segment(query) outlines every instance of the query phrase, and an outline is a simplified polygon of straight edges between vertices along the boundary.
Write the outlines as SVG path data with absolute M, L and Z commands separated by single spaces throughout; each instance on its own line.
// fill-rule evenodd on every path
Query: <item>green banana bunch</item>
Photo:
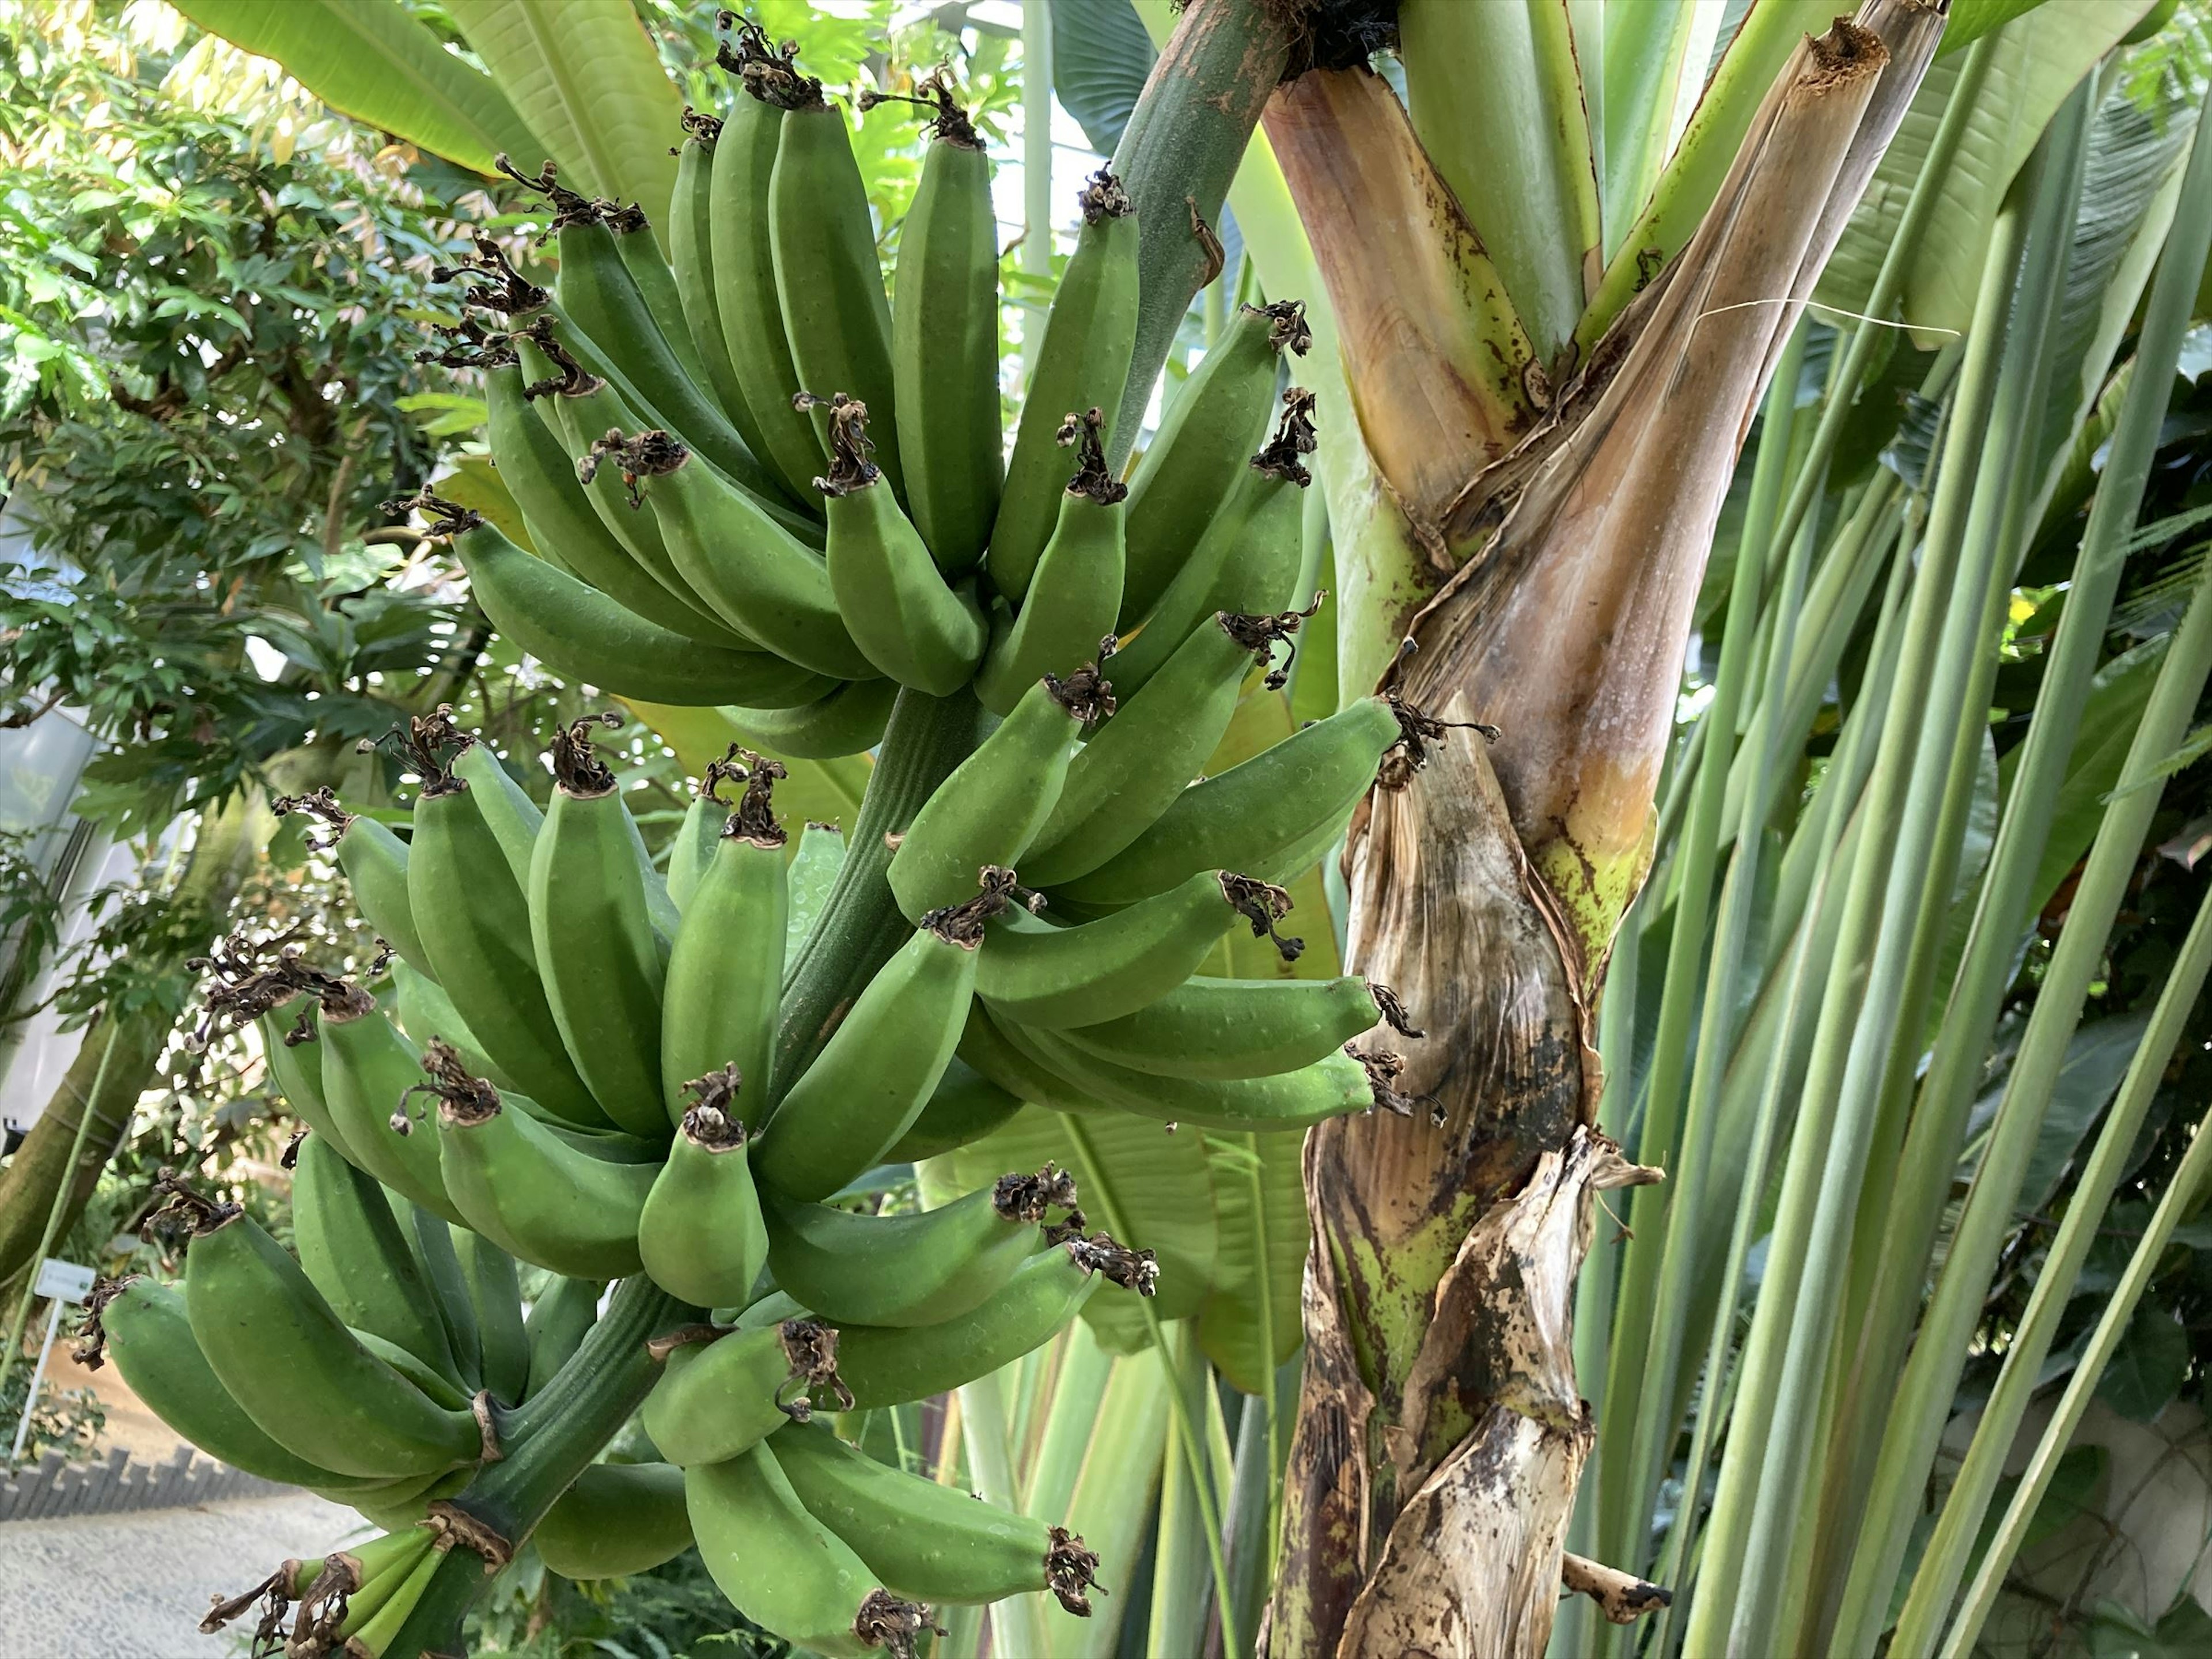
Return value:
M 553 1505 L 531 1536 L 547 1569 L 566 1578 L 584 1580 L 624 1577 L 648 1571 L 682 1553 L 694 1540 L 685 1497 L 684 1471 L 665 1463 L 605 1463 L 591 1465 Z
M 408 890 L 408 847 L 387 826 L 371 817 L 349 813 L 339 805 L 333 791 L 326 787 L 301 796 L 278 796 L 269 804 L 278 817 L 296 812 L 311 816 L 335 831 L 334 840 L 321 845 L 321 850 L 334 850 L 360 913 L 377 937 L 391 946 L 403 962 L 422 975 L 435 977 L 413 920 Z
M 1038 1233 L 1050 1209 L 1070 1212 L 1066 1224 L 1079 1233 L 1084 1224 L 1073 1179 L 1048 1164 L 1032 1176 L 1011 1175 L 951 1204 L 919 1214 L 878 1217 L 769 1195 L 766 1202 L 768 1264 L 779 1288 L 805 1307 L 837 1324 L 908 1327 L 937 1324 L 967 1313 L 996 1294 L 1049 1236 Z
M 410 1248 L 388 1192 L 371 1176 L 354 1165 L 327 1137 L 310 1134 L 295 1151 L 293 1194 L 294 1238 L 301 1269 L 349 1327 L 392 1343 L 458 1389 L 463 1385 L 460 1372 L 436 1298 L 422 1264 Z
M 255 1653 L 282 1653 L 304 1659 L 331 1654 L 372 1656 L 382 1654 L 397 1624 L 414 1606 L 436 1560 L 432 1531 L 411 1526 L 386 1533 L 352 1549 L 304 1560 L 287 1560 L 270 1577 L 238 1596 L 218 1599 L 198 1626 L 208 1635 L 260 1608 L 252 1642 Z
M 1087 1618 L 1098 1559 L 1076 1534 L 1038 1519 L 1000 1510 L 956 1489 L 878 1462 L 843 1442 L 823 1425 L 794 1424 L 779 1431 L 762 1449 L 772 1455 L 805 1510 L 860 1557 L 868 1570 L 896 1594 L 933 1604 L 989 1602 L 1018 1594 L 1050 1589 L 1067 1612 Z

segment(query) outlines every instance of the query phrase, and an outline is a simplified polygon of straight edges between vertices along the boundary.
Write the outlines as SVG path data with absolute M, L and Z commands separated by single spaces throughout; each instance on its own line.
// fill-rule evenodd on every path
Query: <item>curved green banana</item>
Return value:
M 1229 1133 L 1300 1130 L 1332 1117 L 1370 1110 L 1380 1104 L 1396 1109 L 1404 1103 L 1393 1093 L 1385 1097 L 1389 1078 L 1377 1076 L 1356 1055 L 1340 1049 L 1295 1071 L 1240 1079 L 1198 1079 L 1137 1071 L 1078 1048 L 1063 1033 L 1017 1026 L 1004 1027 L 1007 1040 L 1066 1079 L 1073 1086 L 1135 1115 Z
M 574 1581 L 635 1576 L 661 1565 L 691 1547 L 693 1534 L 684 1494 L 684 1472 L 672 1465 L 599 1463 L 587 1467 L 541 1521 L 531 1536 L 547 1570 Z
M 292 1192 L 294 1241 L 301 1268 L 349 1327 L 392 1342 L 459 1388 L 461 1379 L 434 1295 L 402 1231 L 386 1192 L 374 1179 L 349 1163 L 336 1143 L 311 1134 L 295 1151 Z
M 487 744 L 471 738 L 452 759 L 451 771 L 470 787 L 472 799 L 496 841 L 517 884 L 526 885 L 538 836 L 545 818 L 544 811 Z
M 896 392 L 890 347 L 891 318 L 884 285 L 871 210 L 843 110 L 821 96 L 818 81 L 811 96 L 786 104 L 769 185 L 770 238 L 783 329 L 800 388 L 825 398 L 842 394 L 878 410 L 884 453 L 880 463 L 893 493 L 903 501 L 905 492 L 894 416 Z M 815 426 L 833 460 L 836 453 L 823 413 L 816 411 Z
M 191 1332 L 222 1386 L 265 1432 L 295 1455 L 344 1474 L 388 1479 L 456 1468 L 483 1455 L 485 1435 L 470 1411 L 441 1408 L 411 1382 L 365 1349 L 287 1252 L 238 1208 L 193 1199 L 194 1229 L 187 1259 L 185 1300 Z
M 976 1072 L 956 1050 L 956 1055 L 923 1110 L 900 1140 L 883 1156 L 886 1163 L 917 1163 L 979 1140 L 1016 1115 L 1022 1109 L 1023 1100 Z M 967 1044 L 964 1029 L 962 1047 Z
M 823 556 L 787 533 L 738 489 L 696 462 L 682 447 L 661 447 L 635 466 L 641 489 L 678 574 L 731 624 L 763 646 L 815 672 L 842 680 L 867 678 L 875 673 L 842 620 Z
M 467 1274 L 460 1262 L 453 1241 L 456 1227 L 442 1216 L 417 1204 L 393 1204 L 434 1297 L 464 1385 L 474 1390 L 483 1388 L 483 1340 L 479 1331 Z M 422 1138 L 434 1142 L 435 1136 L 426 1127 Z
M 1320 1061 L 1389 1017 L 1404 1030 L 1395 1000 L 1354 975 L 1327 980 L 1243 980 L 1194 976 L 1140 1011 L 1101 1024 L 1061 1030 L 1054 1035 L 1067 1048 L 1137 1072 L 1165 1077 L 1224 1080 L 1270 1076 Z
M 375 935 L 392 945 L 401 961 L 422 975 L 434 976 L 413 918 L 407 885 L 409 848 L 386 824 L 365 815 L 347 815 L 339 827 L 336 852 L 340 866 L 346 875 L 358 909 Z M 272 802 L 272 807 L 281 811 L 289 805 L 319 811 L 319 799 L 330 793 L 323 790 L 317 797 Z
M 700 1100 L 686 1112 L 639 1217 L 638 1245 L 644 1270 L 660 1287 L 694 1306 L 708 1307 L 740 1301 L 750 1292 L 769 1250 L 760 1204 L 749 1165 L 746 1132 L 733 1110 L 737 1081 L 735 1066 L 694 1081 Z
M 718 842 L 724 814 L 719 803 L 696 791 L 670 846 L 666 877 L 667 890 L 679 914 L 687 908 Z
M 742 367 L 740 392 L 763 445 L 760 452 L 797 500 L 805 501 L 826 453 L 811 416 L 793 403 L 801 386 L 787 338 L 778 294 L 770 223 L 771 185 L 786 106 L 820 97 L 819 82 L 795 74 L 787 59 L 776 56 L 757 26 L 741 24 L 734 38 L 735 53 L 741 85 L 716 141 L 709 182 L 710 240 L 718 313 L 729 361 Z
M 998 1292 L 1042 1243 L 1039 1229 L 1051 1208 L 1071 1211 L 1073 1227 L 1083 1225 L 1073 1179 L 1048 1164 L 1033 1176 L 1012 1175 L 942 1207 L 916 1214 L 881 1217 L 766 1196 L 768 1263 L 778 1286 L 805 1307 L 838 1325 L 920 1326 L 939 1323 L 967 1313 Z
M 892 312 L 891 349 L 900 457 L 911 517 L 943 572 L 957 579 L 978 564 L 988 544 L 1003 485 L 997 235 L 988 153 L 940 72 L 918 83 L 919 102 L 934 111 L 920 182 L 900 229 Z
M 1172 990 L 1197 970 L 1237 916 L 1251 921 L 1256 934 L 1272 938 L 1286 959 L 1294 958 L 1300 944 L 1273 933 L 1273 924 L 1291 908 L 1287 894 L 1230 872 L 1199 872 L 1176 887 L 1103 918 L 1068 927 L 1055 926 L 1018 910 L 1009 912 L 992 933 L 975 974 L 975 988 L 998 1019 L 1048 1028 L 1093 1024 L 1134 1012 Z
M 686 1470 L 686 1500 L 702 1559 L 718 1587 L 750 1621 L 799 1648 L 830 1659 L 862 1659 L 888 1646 L 896 1653 L 914 1651 L 913 1639 L 930 1624 L 927 1609 L 891 1596 L 879 1586 L 860 1556 L 805 1510 L 766 1445 L 724 1463 Z
M 1127 1250 L 1102 1235 L 1093 1239 L 1071 1238 L 1028 1259 L 994 1296 L 959 1318 L 920 1328 L 848 1327 L 840 1330 L 836 1345 L 836 1372 L 852 1399 L 852 1409 L 869 1409 L 926 1399 L 995 1371 L 1046 1342 L 1080 1310 L 1103 1278 L 1146 1295 L 1152 1294 L 1158 1270 L 1149 1252 Z
M 653 1443 L 670 1462 L 684 1467 L 723 1462 L 760 1442 L 796 1414 L 803 1418 L 811 1409 L 806 1399 L 815 1386 L 835 1389 L 836 1333 L 808 1319 L 792 1319 L 722 1334 L 702 1328 L 706 1340 L 676 1347 L 665 1360 L 664 1373 L 642 1407 L 641 1423 Z
M 988 555 L 990 577 L 1012 604 L 1020 604 L 1057 516 L 1066 474 L 1057 448 L 1059 430 L 1067 413 L 1096 408 L 1107 411 L 1104 435 L 1109 442 L 1130 368 L 1139 306 L 1138 229 L 1132 206 L 1118 179 L 1103 167 L 1088 182 L 1079 198 L 1084 218 L 1075 248 L 1054 295 L 1025 397 Z
M 489 524 L 463 524 L 452 545 L 471 579 L 471 592 L 495 626 L 514 643 L 567 676 L 617 695 L 686 707 L 731 703 L 763 707 L 794 707 L 814 702 L 831 690 L 831 683 L 769 653 L 738 651 L 696 641 L 646 620 L 586 584 L 521 550 Z
M 479 1335 L 481 1387 L 506 1406 L 520 1403 L 526 1389 L 530 1355 L 515 1260 L 471 1229 L 456 1227 L 450 1231 Z
M 861 753 L 880 744 L 900 688 L 895 680 L 874 677 L 841 684 L 814 703 L 783 711 L 732 707 L 726 711 L 748 742 L 779 754 L 799 759 L 831 759 Z
M 364 1621 L 345 1634 L 345 1659 L 382 1659 L 399 1638 L 407 1621 L 429 1588 L 430 1582 L 444 1562 L 443 1553 L 434 1549 L 424 1553 Z
M 606 1289 L 605 1281 L 558 1276 L 547 1284 L 529 1310 L 525 1328 L 529 1358 L 522 1399 L 533 1398 L 571 1358 L 598 1318 L 599 1302 Z
M 820 1052 L 779 1102 L 754 1156 L 754 1172 L 762 1183 L 787 1198 L 817 1200 L 870 1169 L 904 1134 L 927 1103 L 953 1055 L 975 985 L 986 916 L 1005 903 L 1003 893 L 989 888 L 970 904 L 929 914 L 904 946 L 875 974 Z
M 1279 359 L 1285 350 L 1303 356 L 1311 343 L 1301 302 L 1285 300 L 1261 307 L 1243 307 L 1169 404 L 1160 426 L 1130 476 L 1127 515 L 1127 564 L 1120 620 L 1130 627 L 1150 610 L 1191 554 L 1210 520 L 1235 489 L 1250 454 L 1266 441 Z
M 686 331 L 716 399 L 751 452 L 773 473 L 777 471 L 744 397 L 743 386 L 728 349 L 719 310 L 712 237 L 712 173 L 724 124 L 720 118 L 687 106 L 681 123 L 686 139 L 681 147 L 669 221 L 669 259 Z
M 1403 737 L 1396 716 L 1384 698 L 1367 696 L 1241 763 L 1183 791 L 1150 828 L 1101 866 L 1053 890 L 1069 902 L 1090 908 L 1119 907 L 1164 890 L 1199 869 L 1233 867 L 1263 881 L 1281 882 L 1303 872 L 1340 834 L 1372 785 L 1385 753 Z
M 1039 558 L 1017 616 L 993 641 L 976 678 L 976 694 L 986 708 L 1004 715 L 1041 676 L 1076 674 L 1082 665 L 1099 660 L 1120 606 L 1124 570 L 1125 489 L 1106 469 L 1102 446 L 1103 416 L 1098 408 L 1070 416 L 1060 429 L 1060 441 L 1080 444 L 1080 465 L 1062 494 L 1056 525 Z
M 802 828 L 799 845 L 787 872 L 787 908 L 785 960 L 793 960 L 826 904 L 843 864 L 846 851 L 842 833 L 836 825 L 810 822 Z
M 1310 417 L 1312 394 L 1294 386 L 1285 394 L 1285 407 L 1277 434 L 1259 453 L 1184 562 L 1115 660 L 1115 678 L 1124 696 L 1135 697 L 1207 617 L 1218 612 L 1267 614 L 1282 611 L 1291 603 L 1301 559 L 1302 495 L 1311 477 L 1300 458 L 1316 447 Z
M 869 404 L 839 394 L 834 400 L 830 424 L 833 459 L 829 474 L 816 481 L 827 500 L 828 537 L 825 555 L 830 586 L 851 637 L 878 672 L 932 696 L 948 696 L 967 683 L 983 654 L 988 631 L 970 585 L 949 587 L 913 523 L 901 511 L 884 474 L 871 458 L 874 447 L 866 434 Z
M 977 1603 L 1050 1589 L 1070 1613 L 1088 1617 L 1091 1608 L 1084 1591 L 1094 1585 L 1098 1559 L 1063 1528 L 977 1501 L 966 1492 L 878 1462 L 839 1439 L 825 1425 L 795 1425 L 779 1432 L 768 1445 L 806 1510 L 856 1552 L 870 1571 L 899 1595 L 933 1603 Z
M 421 1087 L 437 1097 L 437 1139 L 442 1152 L 447 1187 L 466 1225 L 520 1260 L 573 1278 L 618 1279 L 639 1273 L 638 1219 L 659 1165 L 602 1158 L 541 1124 L 526 1109 L 508 1109 L 496 1089 L 468 1076 L 452 1051 L 433 1042 L 422 1062 L 432 1080 Z
M 604 216 L 603 221 L 659 334 L 694 391 L 714 385 L 707 365 L 694 343 L 674 270 L 650 231 L 650 223 L 638 204 Z M 718 395 L 711 412 L 721 416 Z
M 988 1085 L 1014 1099 L 1079 1115 L 1110 1110 L 1102 1103 L 1084 1095 L 1056 1073 L 1036 1061 L 1006 1039 L 979 997 L 971 1006 L 957 1054 Z M 926 1112 L 917 1128 L 927 1121 Z
M 902 914 L 911 921 L 974 895 L 983 866 L 1017 866 L 1053 809 L 1081 732 L 1112 700 L 1092 671 L 1064 681 L 1048 675 L 1036 682 L 992 733 L 939 785 L 904 832 L 889 866 L 888 880 Z
M 340 1474 L 286 1449 L 260 1428 L 224 1387 L 192 1334 L 182 1292 L 145 1276 L 135 1276 L 96 1290 L 91 1306 L 98 1332 L 88 1329 L 83 1364 L 95 1369 L 104 1349 L 137 1397 L 173 1431 L 208 1455 L 267 1480 L 322 1490 L 343 1503 L 347 1492 L 380 1485 L 376 1478 Z
M 410 1382 L 436 1405 L 449 1410 L 467 1410 L 471 1396 L 451 1378 L 443 1375 L 408 1350 L 369 1331 L 349 1327 L 352 1336 L 364 1349 Z
M 272 1011 L 257 1021 L 270 1079 L 276 1085 L 291 1111 L 313 1133 L 325 1137 L 350 1160 L 352 1157 L 331 1115 L 322 1078 L 322 1054 L 319 1034 L 319 1006 L 309 1000 L 298 1020 L 288 1026 Z
M 571 1060 L 607 1117 L 626 1132 L 656 1138 L 665 1130 L 659 1067 L 664 970 L 632 836 L 634 820 L 617 787 L 613 773 L 594 755 L 587 732 L 593 724 L 620 725 L 619 715 L 576 720 L 556 732 L 551 750 L 556 777 L 553 801 L 537 842 L 528 884 L 528 915 L 539 981 Z
M 664 994 L 660 1063 L 663 1103 L 668 1121 L 679 1124 L 690 1105 L 684 1091 L 689 1081 L 734 1066 L 746 1090 L 745 1127 L 756 1129 L 765 1115 L 785 955 L 788 897 L 783 849 L 787 836 L 775 821 L 771 791 L 786 769 L 744 750 L 711 766 L 700 793 L 710 801 L 724 779 L 744 779 L 745 788 L 691 897 L 670 956 Z
M 491 368 L 485 374 L 489 441 L 501 480 L 514 496 L 538 550 L 553 550 L 565 570 L 647 620 L 687 636 L 732 649 L 746 645 L 705 606 L 672 589 L 638 561 L 601 518 L 602 510 L 576 477 L 575 458 L 547 423 L 530 410 L 524 398 L 524 372 L 519 365 Z M 602 489 L 619 489 L 619 481 L 611 473 Z
M 546 1110 L 580 1127 L 605 1127 L 611 1123 L 575 1069 L 541 981 L 532 946 L 529 902 L 469 784 L 451 774 L 441 779 L 428 776 L 415 807 L 416 834 L 409 873 L 413 908 L 442 985 L 472 1035 L 497 1067 Z
M 513 1089 L 512 1080 L 490 1062 L 441 988 L 426 975 L 415 971 L 403 961 L 395 961 L 389 968 L 395 1011 L 400 1028 L 417 1048 L 434 1036 L 442 1037 L 462 1055 L 473 1074 L 483 1076 L 502 1089 Z
M 379 1011 L 374 997 L 356 992 L 357 1000 L 337 1007 L 326 1000 L 320 1022 L 325 1089 L 338 1143 L 350 1158 L 385 1188 L 450 1221 L 462 1218 L 446 1192 L 434 1136 L 413 1133 L 404 1097 L 419 1079 L 419 1053 Z
M 1294 634 L 1301 619 L 1294 616 L 1267 617 L 1224 615 L 1192 632 L 1142 696 L 1117 700 L 1117 709 L 1072 762 L 1055 805 L 1021 866 L 1025 878 L 1038 885 L 1059 884 L 1088 872 L 1123 850 L 1164 812 L 1215 750 L 1234 715 L 1244 677 L 1255 663 L 1267 664 L 1276 641 Z M 1118 658 L 1109 660 L 1106 672 L 1118 673 Z

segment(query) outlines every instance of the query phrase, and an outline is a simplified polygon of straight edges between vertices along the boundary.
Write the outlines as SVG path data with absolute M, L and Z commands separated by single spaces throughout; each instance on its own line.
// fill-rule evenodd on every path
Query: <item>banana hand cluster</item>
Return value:
M 364 985 L 231 941 L 216 958 L 212 1008 L 260 1024 L 273 1079 L 305 1125 L 295 1186 L 296 1260 L 236 1208 L 176 1191 L 194 1233 L 182 1295 L 136 1280 L 102 1309 L 107 1349 L 154 1410 L 217 1456 L 349 1502 L 390 1530 L 374 1547 L 283 1570 L 210 1617 L 259 1616 L 289 1652 L 382 1654 L 422 1591 L 444 1499 L 586 1390 L 574 1373 L 610 1280 L 647 1281 L 704 1317 L 648 1345 L 659 1376 L 635 1421 L 654 1461 L 591 1462 L 535 1524 L 545 1565 L 582 1577 L 641 1571 L 695 1543 L 722 1589 L 760 1626 L 817 1654 L 911 1653 L 933 1607 L 1048 1589 L 1083 1613 L 1097 1563 L 1079 1539 L 863 1456 L 812 1417 L 924 1400 L 988 1374 L 1050 1340 L 1106 1285 L 1151 1295 L 1152 1255 L 1089 1230 L 1065 1171 L 1013 1172 L 922 1215 L 857 1214 L 838 1195 L 872 1169 L 969 1146 L 1030 1103 L 1237 1131 L 1291 1130 L 1377 1104 L 1404 1111 L 1390 1054 L 1358 1045 L 1382 1023 L 1410 1031 L 1395 998 L 1356 979 L 1248 981 L 1203 971 L 1235 927 L 1297 958 L 1285 884 L 1322 859 L 1385 763 L 1413 767 L 1431 722 L 1390 698 L 1364 699 L 1212 778 L 1201 778 L 1254 675 L 1279 689 L 1302 623 L 1295 588 L 1314 400 L 1278 376 L 1310 343 L 1297 303 L 1244 308 L 1170 404 L 1159 433 L 1126 479 L 1108 465 L 1137 323 L 1137 223 L 1111 173 L 1094 176 L 1010 445 L 1001 429 L 996 258 L 988 155 L 940 73 L 917 88 L 931 141 L 887 296 L 846 114 L 750 24 L 723 51 L 740 87 L 722 118 L 687 112 L 665 261 L 642 215 L 501 164 L 549 210 L 558 281 L 542 288 L 484 238 L 465 270 L 470 312 L 436 356 L 483 374 L 494 457 L 534 550 L 427 491 L 406 503 L 451 540 L 495 626 L 568 678 L 656 702 L 732 706 L 740 727 L 796 758 L 882 749 L 859 838 L 811 824 L 793 849 L 774 807 L 780 763 L 736 746 L 706 774 L 661 872 L 581 720 L 556 734 L 545 810 L 442 709 L 394 736 L 420 788 L 405 836 L 320 793 L 279 804 L 323 819 L 366 922 L 390 948 Z M 524 1314 L 517 1263 L 555 1275 Z

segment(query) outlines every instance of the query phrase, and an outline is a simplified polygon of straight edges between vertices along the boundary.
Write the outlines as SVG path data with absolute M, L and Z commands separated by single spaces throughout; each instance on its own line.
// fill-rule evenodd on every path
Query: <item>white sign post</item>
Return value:
M 34 1285 L 34 1295 L 51 1298 L 50 1311 L 37 1363 L 33 1374 L 9 1460 L 11 1467 L 20 1460 L 64 1304 L 83 1303 L 88 1297 L 96 1277 L 92 1268 L 55 1258 L 43 1258 Z

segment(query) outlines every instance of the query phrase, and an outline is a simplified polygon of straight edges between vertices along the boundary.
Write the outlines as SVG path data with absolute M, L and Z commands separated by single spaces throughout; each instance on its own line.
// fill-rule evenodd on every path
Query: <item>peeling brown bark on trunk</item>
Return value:
M 1433 467 L 1413 475 L 1444 547 L 1470 556 L 1410 627 L 1419 647 L 1401 682 L 1414 702 L 1455 720 L 1493 722 L 1498 740 L 1455 729 L 1405 789 L 1377 791 L 1349 840 L 1350 968 L 1397 990 L 1426 1036 L 1398 1042 L 1416 1115 L 1334 1121 L 1311 1132 L 1304 1164 L 1314 1240 L 1304 1300 L 1309 1355 L 1285 1493 L 1283 1562 L 1268 1633 L 1273 1659 L 1417 1655 L 1488 1659 L 1541 1653 L 1562 1584 L 1562 1542 L 1591 1433 L 1572 1372 L 1570 1314 L 1598 1191 L 1658 1177 L 1626 1162 L 1593 1127 L 1601 1081 L 1587 1034 L 1613 927 L 1644 871 L 1656 772 L 1671 729 L 1681 653 L 1712 527 L 1752 412 L 1802 300 L 1934 52 L 1942 12 L 1915 0 L 1869 0 L 1859 16 L 1805 44 L 1771 92 L 1708 218 L 1675 265 L 1644 294 L 1516 453 L 1461 452 L 1456 495 L 1441 501 Z M 1375 284 L 1372 219 L 1346 224 L 1299 189 L 1346 175 L 1332 108 L 1380 131 L 1370 88 L 1281 94 L 1267 124 L 1340 312 Z M 1418 348 L 1401 329 L 1344 327 L 1347 376 L 1371 392 L 1419 374 Z M 1382 403 L 1355 392 L 1379 468 L 1395 443 Z M 1584 1564 L 1580 1590 L 1613 1584 Z

